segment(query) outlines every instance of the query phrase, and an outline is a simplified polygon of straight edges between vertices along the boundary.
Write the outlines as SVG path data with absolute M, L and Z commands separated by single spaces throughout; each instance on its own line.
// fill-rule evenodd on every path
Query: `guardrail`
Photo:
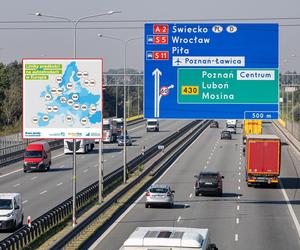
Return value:
M 67 234 L 55 243 L 49 250 L 63 249 L 69 242 L 77 236 L 85 229 L 98 217 L 103 213 L 113 204 L 118 200 L 133 187 L 143 179 L 147 175 L 153 170 L 155 171 L 152 174 L 153 178 L 146 183 L 141 188 L 139 192 L 134 195 L 118 209 L 111 216 L 112 220 L 116 220 L 114 215 L 119 213 L 121 209 L 138 197 L 145 187 L 148 186 L 174 162 L 179 156 L 204 130 L 209 124 L 209 121 L 204 121 L 206 122 L 200 124 L 195 133 L 188 135 L 188 138 L 184 138 L 180 141 L 176 143 L 168 153 L 163 156 L 156 161 L 148 168 L 137 178 L 106 202 L 100 207 L 92 214 L 88 217 L 81 223 Z M 166 156 L 172 154 L 172 155 L 162 166 L 155 170 L 154 169 Z M 112 222 L 108 221 L 97 230 L 101 231 L 107 224 Z M 85 240 L 88 241 L 93 237 L 91 236 Z M 86 249 L 90 246 L 85 246 L 84 249 Z
M 3 148 L 0 149 L 0 168 L 8 165 L 15 162 L 22 160 L 25 149 L 29 143 L 31 143 L 35 141 L 41 141 L 39 140 L 30 140 L 26 139 L 22 144 L 18 144 Z M 63 140 L 48 140 L 50 146 L 52 150 L 54 150 L 63 147 Z M 143 118 L 142 116 L 137 116 L 132 120 L 128 121 L 128 126 L 131 126 L 139 123 L 145 120 Z
M 71 197 L 36 219 L 31 223 L 31 227 L 26 225 L 5 239 L 0 242 L 0 250 L 14 250 L 21 249 L 28 245 L 52 228 L 71 216 L 72 212 L 72 199 Z M 163 145 L 166 147 L 189 131 L 193 127 L 200 123 L 200 121 L 193 121 L 165 139 L 145 151 L 144 155 L 140 155 L 132 160 L 127 164 L 128 168 L 128 172 L 132 172 L 141 164 L 142 164 L 160 152 L 157 145 Z M 83 209 L 87 205 L 96 200 L 98 196 L 98 182 L 96 182 L 84 189 L 76 195 L 76 206 L 77 210 Z M 104 195 L 106 195 L 112 188 L 116 186 L 117 182 L 122 183 L 123 171 L 123 165 L 121 167 L 104 177 Z

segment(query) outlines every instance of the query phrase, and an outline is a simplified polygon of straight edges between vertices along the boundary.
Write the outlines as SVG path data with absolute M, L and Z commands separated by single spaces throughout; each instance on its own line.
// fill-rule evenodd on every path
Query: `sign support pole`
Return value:
M 98 182 L 99 190 L 99 195 L 98 202 L 101 204 L 103 200 L 103 160 L 102 147 L 103 147 L 102 143 L 102 139 L 100 139 L 99 142 L 99 174 L 98 172 L 99 176 L 99 184 Z

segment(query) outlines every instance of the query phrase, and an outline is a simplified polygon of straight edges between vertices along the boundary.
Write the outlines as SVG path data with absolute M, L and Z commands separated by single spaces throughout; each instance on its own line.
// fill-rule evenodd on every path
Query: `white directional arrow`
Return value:
M 152 73 L 152 74 L 154 77 L 154 117 L 159 117 L 159 103 L 160 85 L 160 77 L 162 74 L 162 73 L 157 67 Z

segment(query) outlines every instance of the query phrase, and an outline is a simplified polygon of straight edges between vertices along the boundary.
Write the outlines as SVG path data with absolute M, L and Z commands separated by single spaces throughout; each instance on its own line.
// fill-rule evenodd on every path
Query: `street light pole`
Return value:
M 80 21 L 91 18 L 103 16 L 107 15 L 111 15 L 117 13 L 122 13 L 119 11 L 109 11 L 104 13 L 93 15 L 92 15 L 81 17 L 76 20 L 74 20 L 60 16 L 46 15 L 38 12 L 34 15 L 41 17 L 45 17 L 63 20 L 67 21 L 73 24 L 74 29 L 73 50 L 73 56 L 75 60 L 77 57 L 77 43 L 76 39 L 77 27 Z M 77 183 L 76 176 L 76 139 L 73 139 L 73 159 L 72 180 L 72 226 L 75 227 L 77 223 L 76 220 L 76 192 L 77 194 L 76 187 L 76 181 Z M 102 167 L 100 162 L 99 165 L 99 170 L 102 174 Z M 99 145 L 99 157 L 101 157 L 102 156 L 100 152 L 101 150 Z M 100 139 L 99 144 L 100 146 L 101 141 Z M 100 159 L 99 162 L 101 161 L 102 163 L 102 159 Z M 99 192 L 100 190 L 100 184 L 99 186 Z M 101 196 L 102 198 L 102 193 Z
M 124 51 L 123 66 L 124 64 L 123 71 L 123 135 L 124 139 L 123 144 L 124 142 L 123 149 L 123 183 L 126 183 L 127 179 L 127 156 L 126 137 L 127 133 L 126 129 L 127 125 L 126 118 L 126 73 L 127 64 L 126 66 L 127 58 L 127 47 L 128 43 L 135 40 L 141 39 L 144 37 L 138 37 L 125 40 L 118 38 L 109 36 L 101 35 L 103 34 L 98 34 L 99 39 L 100 38 L 105 38 L 114 40 L 118 41 L 122 43 L 124 47 Z

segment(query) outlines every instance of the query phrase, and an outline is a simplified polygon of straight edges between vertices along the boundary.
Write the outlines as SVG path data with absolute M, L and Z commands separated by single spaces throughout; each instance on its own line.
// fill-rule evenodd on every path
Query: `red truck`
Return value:
M 275 135 L 265 135 L 267 134 L 253 135 L 246 135 L 246 159 L 245 157 L 246 165 L 246 179 L 248 186 L 251 186 L 252 184 L 259 183 L 277 184 L 279 181 L 281 157 L 281 145 L 280 138 Z

